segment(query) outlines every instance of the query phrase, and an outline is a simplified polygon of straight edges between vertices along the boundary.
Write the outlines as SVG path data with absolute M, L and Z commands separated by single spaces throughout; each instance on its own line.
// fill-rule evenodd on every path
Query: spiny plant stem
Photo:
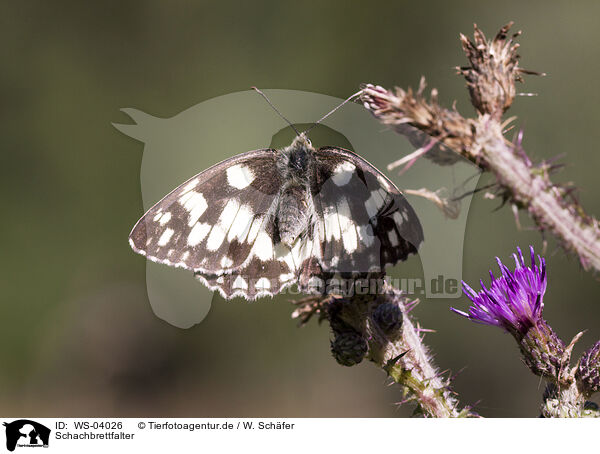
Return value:
M 552 184 L 544 171 L 537 171 L 531 168 L 524 159 L 516 154 L 513 145 L 508 143 L 502 135 L 501 124 L 484 114 L 477 121 L 474 146 L 471 152 L 473 156 L 485 161 L 489 170 L 494 173 L 499 184 L 510 191 L 510 196 L 514 203 L 526 208 L 540 229 L 552 232 L 566 248 L 578 256 L 584 268 L 592 267 L 600 271 L 600 236 L 596 219 L 590 220 L 575 206 L 566 202 L 561 190 Z
M 392 127 L 395 131 L 408 137 L 414 145 L 427 150 L 424 156 L 440 165 L 451 165 L 457 161 L 457 155 L 464 157 L 485 171 L 491 172 L 496 178 L 496 186 L 503 199 L 519 209 L 525 209 L 541 231 L 551 232 L 565 249 L 577 255 L 584 269 L 600 270 L 600 228 L 597 220 L 587 215 L 581 206 L 570 195 L 570 191 L 551 182 L 549 175 L 554 169 L 549 163 L 533 164 L 521 147 L 521 133 L 516 143 L 508 142 L 503 134 L 502 116 L 511 105 L 516 94 L 515 82 L 523 80 L 521 75 L 533 73 L 519 67 L 518 44 L 513 42 L 518 33 L 509 38 L 507 34 L 511 24 L 507 24 L 490 42 L 476 26 L 474 42 L 461 34 L 461 43 L 471 65 L 457 69 L 465 77 L 472 102 L 478 113 L 477 118 L 464 118 L 455 108 L 447 109 L 439 106 L 437 90 L 432 90 L 430 100 L 425 99 L 424 92 L 426 85 L 423 78 L 417 91 L 400 89 L 390 90 L 369 84 L 363 89 L 362 102 L 383 123 Z
M 460 411 L 457 407 L 458 402 L 449 388 L 448 381 L 441 376 L 432 361 L 431 356 L 409 314 L 406 307 L 406 300 L 397 291 L 387 295 L 388 300 L 396 304 L 401 308 L 403 317 L 401 338 L 394 342 L 389 340 L 384 335 L 374 336 L 374 341 L 370 342 L 371 350 L 370 357 L 377 365 L 385 370 L 394 381 L 405 388 L 405 397 L 409 400 L 416 400 L 422 413 L 435 417 L 449 417 L 474 416 L 467 410 Z
M 386 372 L 391 379 L 403 388 L 403 401 L 399 403 L 412 402 L 417 404 L 416 413 L 431 417 L 467 417 L 478 416 L 468 408 L 462 410 L 458 408 L 458 401 L 450 388 L 450 381 L 439 372 L 422 338 L 422 329 L 412 321 L 410 312 L 419 301 L 410 299 L 400 291 L 387 286 L 381 294 L 356 295 L 348 298 L 336 296 L 310 297 L 295 303 L 299 306 L 291 316 L 306 324 L 313 314 L 319 314 L 320 320 L 328 319 L 335 338 L 340 337 L 344 339 L 343 347 L 347 348 L 350 354 L 336 357 L 339 362 L 347 366 L 360 362 L 364 356 L 359 352 L 358 360 L 348 361 L 356 351 L 348 339 L 352 339 L 352 333 L 367 342 L 366 357 Z M 392 324 L 393 329 L 382 328 L 377 321 L 377 312 L 383 305 L 398 312 L 398 322 Z M 332 352 L 336 343 L 334 339 L 332 343 Z

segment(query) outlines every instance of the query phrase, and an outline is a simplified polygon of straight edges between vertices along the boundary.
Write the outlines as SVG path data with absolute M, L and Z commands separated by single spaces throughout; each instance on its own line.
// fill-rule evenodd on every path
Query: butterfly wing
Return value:
M 135 251 L 146 256 L 149 260 L 206 274 L 230 273 L 245 266 L 253 258 L 267 256 L 263 252 L 270 242 L 267 232 L 272 224 L 272 212 L 276 206 L 281 181 L 276 166 L 276 150 L 262 149 L 241 154 L 217 164 L 184 182 L 147 211 L 134 227 L 129 238 L 131 246 Z
M 312 191 L 316 210 L 320 217 L 318 224 L 319 235 L 322 251 L 320 264 L 324 272 L 330 272 L 359 274 L 383 272 L 386 268 L 406 259 L 411 254 L 415 253 L 423 240 L 422 228 L 416 213 L 395 185 L 377 169 L 361 157 L 350 151 L 335 147 L 325 147 L 315 151 L 316 165 Z
M 296 283 L 296 275 L 284 261 L 274 256 L 264 260 L 254 257 L 240 268 L 225 274 L 211 274 L 195 273 L 196 278 L 211 290 L 218 291 L 224 298 L 229 299 L 236 297 L 242 297 L 250 301 L 265 296 L 273 296 Z M 283 254 L 289 254 L 286 250 Z
M 424 237 L 416 214 L 393 183 L 366 161 L 348 150 L 328 146 L 315 152 L 316 165 L 310 178 L 315 210 L 317 218 L 311 229 L 290 248 L 278 241 L 275 222 L 282 180 L 277 168 L 277 151 L 270 149 L 252 151 L 226 160 L 193 177 L 175 189 L 150 209 L 137 223 L 130 234 L 130 244 L 135 251 L 156 262 L 192 270 L 200 281 L 227 298 L 242 296 L 250 300 L 263 296 L 276 294 L 297 282 L 302 291 L 311 291 L 316 281 L 320 282 L 334 273 L 376 273 L 416 252 Z

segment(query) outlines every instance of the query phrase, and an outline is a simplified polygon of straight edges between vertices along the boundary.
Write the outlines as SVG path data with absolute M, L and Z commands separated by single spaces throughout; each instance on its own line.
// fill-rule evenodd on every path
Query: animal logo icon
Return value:
M 17 446 L 36 447 L 48 447 L 51 430 L 47 427 L 35 421 L 25 419 L 21 419 L 8 423 L 4 423 L 6 435 L 6 446 L 9 451 L 14 451 Z

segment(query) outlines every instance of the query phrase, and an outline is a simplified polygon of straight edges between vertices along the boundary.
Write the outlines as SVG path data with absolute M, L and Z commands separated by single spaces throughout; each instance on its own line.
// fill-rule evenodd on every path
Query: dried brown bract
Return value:
M 519 56 L 517 51 L 520 45 L 513 40 L 520 35 L 520 31 L 508 38 L 508 31 L 514 23 L 511 22 L 501 28 L 493 40 L 488 41 L 482 31 L 475 24 L 473 41 L 461 33 L 460 38 L 463 49 L 471 65 L 456 68 L 466 79 L 473 106 L 482 114 L 488 114 L 497 119 L 511 106 L 516 94 L 515 81 L 523 82 L 522 74 L 540 74 L 525 70 L 519 67 Z
M 407 136 L 413 145 L 426 151 L 424 156 L 439 164 L 454 164 L 459 158 L 455 153 L 463 154 L 472 147 L 474 128 L 474 122 L 463 117 L 455 108 L 447 109 L 439 105 L 437 90 L 432 88 L 429 101 L 424 94 L 426 86 L 425 78 L 421 78 L 419 88 L 415 92 L 411 87 L 406 90 L 397 87 L 394 91 L 387 90 L 382 87 L 369 84 L 364 86 L 361 98 L 364 105 L 383 123 L 391 126 L 399 133 Z

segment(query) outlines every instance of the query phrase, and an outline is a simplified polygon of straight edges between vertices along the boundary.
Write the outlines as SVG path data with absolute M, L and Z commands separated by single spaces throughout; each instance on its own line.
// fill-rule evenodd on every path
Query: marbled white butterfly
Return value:
M 395 185 L 371 164 L 351 151 L 336 147 L 313 148 L 305 133 L 300 133 L 291 145 L 282 149 L 259 149 L 235 156 L 215 165 L 186 181 L 149 209 L 133 228 L 128 240 L 133 250 L 156 262 L 193 271 L 196 277 L 210 289 L 219 291 L 225 299 L 240 296 L 250 300 L 263 296 L 272 296 L 295 284 L 303 294 L 323 291 L 325 281 L 333 276 L 341 276 L 346 279 L 381 272 L 416 252 L 423 239 L 422 229 L 415 212 Z

